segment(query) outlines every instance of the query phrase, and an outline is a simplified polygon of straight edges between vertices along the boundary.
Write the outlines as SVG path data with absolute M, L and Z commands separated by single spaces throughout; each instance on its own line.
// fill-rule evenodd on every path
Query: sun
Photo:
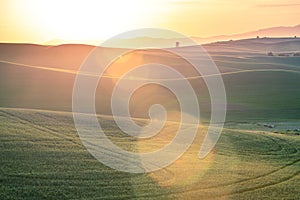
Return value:
M 21 20 L 29 22 L 36 31 L 43 33 L 47 33 L 47 39 L 83 40 L 94 40 L 105 39 L 123 31 L 137 27 L 141 27 L 142 23 L 146 23 L 152 18 L 146 17 L 148 13 L 154 11 L 154 3 L 150 1 L 132 0 L 128 1 L 118 0 L 107 0 L 103 1 L 89 0 L 84 0 L 70 1 L 66 0 L 62 1 L 56 0 L 45 0 L 41 1 L 37 0 L 30 0 L 26 1 L 20 1 L 15 6 L 19 8 L 20 16 L 24 16 Z

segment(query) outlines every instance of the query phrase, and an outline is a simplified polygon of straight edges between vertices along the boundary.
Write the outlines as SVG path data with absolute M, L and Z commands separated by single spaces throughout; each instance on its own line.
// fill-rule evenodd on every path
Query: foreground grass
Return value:
M 68 113 L 60 113 L 41 111 L 4 109 L 0 109 L 0 199 L 108 199 L 148 198 L 159 199 L 178 198 L 201 199 L 297 199 L 300 191 L 299 185 L 300 181 L 300 159 L 299 155 L 300 137 L 270 133 L 267 129 L 259 131 L 254 126 L 244 125 L 231 125 L 224 129 L 222 136 L 213 152 L 205 160 L 198 160 L 197 155 L 206 127 L 200 127 L 199 135 L 191 147 L 178 161 L 166 168 L 150 174 L 131 174 L 119 172 L 106 167 L 91 156 L 80 142 L 73 124 L 72 115 Z M 119 131 L 109 118 L 99 117 L 100 121 L 112 140 L 126 150 L 139 151 L 148 151 L 160 145 L 163 140 L 157 139 L 152 142 L 131 140 Z

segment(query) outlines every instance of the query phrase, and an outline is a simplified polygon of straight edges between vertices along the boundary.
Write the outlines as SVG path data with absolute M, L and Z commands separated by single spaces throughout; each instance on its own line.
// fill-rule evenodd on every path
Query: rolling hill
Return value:
M 225 84 L 228 100 L 228 112 L 227 119 L 237 119 L 244 120 L 252 118 L 262 118 L 271 116 L 275 118 L 298 118 L 300 106 L 299 101 L 299 70 L 300 57 L 292 57 L 266 56 L 267 51 L 282 52 L 298 52 L 300 48 L 300 40 L 283 38 L 276 39 L 267 38 L 213 43 L 203 46 L 207 50 L 219 68 Z M 0 102 L 0 107 L 12 107 L 67 111 L 71 111 L 72 93 L 76 72 L 87 55 L 92 50 L 94 46 L 80 45 L 45 46 L 21 44 L 0 44 L 0 70 L 1 82 L 0 91 L 1 95 Z M 138 58 L 129 65 L 136 65 L 148 62 L 164 63 L 172 66 L 188 77 L 194 73 L 187 63 L 178 58 L 172 56 L 167 59 L 165 55 L 155 50 L 132 52 L 130 56 Z M 102 114 L 110 114 L 109 108 L 109 98 L 105 98 L 111 93 L 114 83 L 111 79 L 105 79 L 96 96 L 97 111 Z M 208 92 L 202 78 L 191 82 L 199 96 L 200 107 L 202 108 L 204 118 L 208 119 L 210 114 L 210 102 Z M 116 69 L 125 72 L 128 68 L 121 63 L 115 62 L 112 67 L 111 75 L 116 75 Z M 144 115 L 145 110 L 140 110 L 137 105 L 135 112 L 137 116 Z M 182 47 L 183 51 L 193 52 L 193 47 Z M 102 48 L 108 53 L 118 50 L 110 48 Z M 151 88 L 148 93 L 150 100 L 152 92 L 158 88 Z M 138 94 L 136 100 L 142 98 L 144 94 Z M 146 107 L 147 103 L 139 107 Z M 159 92 L 164 95 L 164 90 Z

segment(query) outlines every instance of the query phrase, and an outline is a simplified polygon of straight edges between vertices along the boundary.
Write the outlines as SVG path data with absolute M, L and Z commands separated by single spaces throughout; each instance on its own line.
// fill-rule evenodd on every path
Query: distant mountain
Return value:
M 209 43 L 219 41 L 233 40 L 237 40 L 249 38 L 256 38 L 257 36 L 262 37 L 296 37 L 294 36 L 300 37 L 300 24 L 296 26 L 289 27 L 287 26 L 275 27 L 257 30 L 258 31 L 253 31 L 240 34 L 215 36 L 206 38 L 196 37 L 192 37 L 193 39 L 202 44 L 205 43 Z
M 72 40 L 66 40 L 58 39 L 54 39 L 52 40 L 47 41 L 43 43 L 42 44 L 42 45 L 46 45 L 55 46 L 65 44 L 81 44 L 92 45 L 96 46 L 101 44 L 102 42 L 99 40 L 90 40 L 86 41 Z
M 195 41 L 200 44 L 206 44 L 221 41 L 237 40 L 253 38 L 257 38 L 257 36 L 260 38 L 288 38 L 290 39 L 296 37 L 300 38 L 300 25 L 292 27 L 275 27 L 257 30 L 258 31 L 253 31 L 240 34 L 228 35 L 223 35 L 204 38 L 198 37 L 190 37 Z M 139 47 L 139 43 L 149 47 L 156 47 L 154 46 L 163 47 L 175 47 L 176 42 L 180 42 L 180 46 L 189 46 L 194 45 L 189 38 L 161 38 L 141 37 L 136 38 L 124 39 L 115 40 L 114 44 L 110 45 L 113 47 L 119 47 L 134 48 Z
M 203 44 L 211 43 L 219 41 L 238 40 L 244 39 L 255 38 L 258 36 L 261 38 L 266 37 L 287 37 L 291 38 L 296 36 L 300 38 L 300 25 L 290 27 L 284 27 L 286 26 L 268 28 L 239 34 L 229 35 L 222 35 L 210 37 L 200 37 L 196 36 L 191 38 L 198 43 Z M 180 46 L 189 46 L 194 45 L 189 38 L 163 38 L 141 37 L 136 38 L 122 39 L 117 39 L 108 47 L 123 48 L 137 48 L 141 44 L 148 47 L 163 47 L 161 48 L 174 47 L 176 42 L 180 42 Z M 54 39 L 50 41 L 43 43 L 43 45 L 49 45 L 72 44 L 80 44 L 97 45 L 95 46 L 101 45 L 101 41 L 99 40 L 82 41 L 78 41 Z
M 190 37 L 195 41 L 200 44 L 205 44 L 220 41 L 237 40 L 253 38 L 257 38 L 257 36 L 261 38 L 267 37 L 270 38 L 292 38 L 296 37 L 300 38 L 300 25 L 292 27 L 275 27 L 257 30 L 258 31 L 253 31 L 240 34 L 228 35 L 223 35 L 204 38 L 198 37 Z M 149 47 L 156 47 L 154 46 L 163 47 L 175 47 L 176 42 L 180 42 L 180 46 L 189 46 L 194 45 L 189 38 L 161 38 L 141 37 L 136 38 L 124 39 L 115 40 L 114 44 L 112 44 L 112 47 L 121 47 L 134 48 L 139 47 L 139 43 Z
M 296 52 L 300 52 L 300 38 L 284 37 L 278 38 L 265 37 L 261 38 L 254 38 L 238 40 L 226 41 L 210 43 L 208 44 L 204 44 L 203 46 L 209 53 L 218 52 L 237 52 L 239 53 L 244 52 L 246 56 L 250 56 L 251 53 L 256 53 L 254 54 L 260 53 L 265 54 L 265 53 L 270 51 L 275 52 L 291 52 L 295 53 Z

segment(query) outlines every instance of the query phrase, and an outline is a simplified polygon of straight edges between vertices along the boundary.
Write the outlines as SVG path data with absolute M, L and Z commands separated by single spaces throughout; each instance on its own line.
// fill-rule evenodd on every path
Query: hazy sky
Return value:
M 56 39 L 69 40 L 102 40 L 124 31 L 139 28 L 165 28 L 174 30 L 189 36 L 197 36 L 204 37 L 218 35 L 241 33 L 267 27 L 280 26 L 292 26 L 300 24 L 300 0 L 97 0 L 20 0 L 0 0 L 0 42 L 23 42 L 42 43 L 47 41 Z

